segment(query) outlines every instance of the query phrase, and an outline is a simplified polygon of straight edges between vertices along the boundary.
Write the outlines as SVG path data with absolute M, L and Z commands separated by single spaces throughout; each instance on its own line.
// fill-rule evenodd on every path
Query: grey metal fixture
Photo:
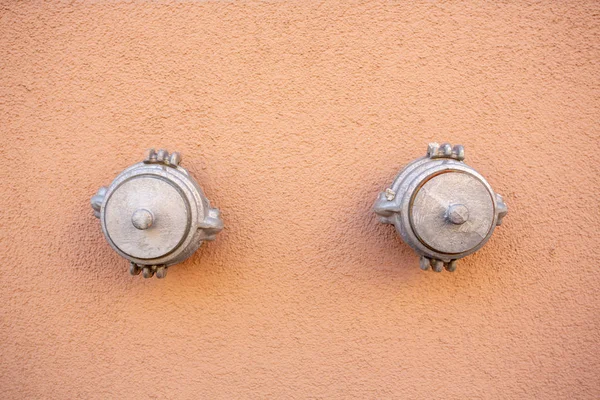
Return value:
M 449 271 L 455 271 L 458 260 L 478 250 L 489 240 L 496 226 L 501 224 L 503 218 L 508 212 L 501 195 L 494 192 L 486 180 L 472 168 L 464 163 L 464 147 L 457 145 L 430 143 L 426 155 L 411 162 L 399 173 L 390 187 L 380 194 L 374 206 L 375 213 L 379 215 L 381 222 L 394 225 L 401 238 L 420 255 L 420 267 L 424 270 L 431 268 L 438 273 L 444 268 Z
M 192 255 L 205 240 L 214 240 L 216 235 L 223 227 L 219 210 L 211 207 L 209 202 L 196 182 L 185 169 L 180 166 L 181 158 L 179 152 L 170 154 L 165 150 L 156 151 L 151 148 L 142 162 L 132 165 L 117 176 L 109 187 L 101 187 L 91 200 L 95 216 L 100 219 L 103 232 L 110 246 L 120 255 L 130 261 L 130 274 L 135 275 L 142 273 L 145 278 L 151 278 L 155 273 L 158 278 L 165 278 L 169 266 L 183 261 Z

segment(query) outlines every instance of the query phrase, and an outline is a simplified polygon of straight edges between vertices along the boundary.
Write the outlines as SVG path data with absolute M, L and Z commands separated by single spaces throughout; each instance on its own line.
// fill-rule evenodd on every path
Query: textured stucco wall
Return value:
M 435 2 L 240 2 L 129 3 L 97 1 L 77 4 L 4 1 L 0 11 L 0 180 L 0 396 L 4 398 L 384 398 L 447 399 L 600 398 L 600 283 L 599 236 L 600 6 L 598 2 L 516 2 L 507 4 Z M 89 205 L 89 197 L 152 146 L 181 151 L 187 166 L 222 213 L 227 229 L 188 261 L 170 270 L 166 281 L 128 276 L 127 263 L 109 248 Z M 507 200 L 511 212 L 485 248 L 461 262 L 456 273 L 423 273 L 413 252 L 397 238 L 392 227 L 379 224 L 370 207 L 403 164 L 424 153 L 428 140 L 465 144 L 468 160 Z

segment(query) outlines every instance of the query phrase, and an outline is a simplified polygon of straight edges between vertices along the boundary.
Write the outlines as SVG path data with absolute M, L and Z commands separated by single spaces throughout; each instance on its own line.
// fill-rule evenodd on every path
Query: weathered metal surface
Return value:
M 433 143 L 428 146 L 427 155 L 408 164 L 398 175 L 391 186 L 379 195 L 374 208 L 383 223 L 393 224 L 404 241 L 408 244 L 421 256 L 420 267 L 425 270 L 431 268 L 438 273 L 445 269 L 454 272 L 457 260 L 478 250 L 489 240 L 496 226 L 500 225 L 507 212 L 507 208 L 500 195 L 495 193 L 487 181 L 473 169 L 463 162 L 465 154 L 463 146 Z
M 155 275 L 159 278 L 165 278 L 168 267 L 184 260 L 193 254 L 204 240 L 214 240 L 215 236 L 223 227 L 219 210 L 211 207 L 209 202 L 196 182 L 185 169 L 180 166 L 181 156 L 177 153 L 170 154 L 164 150 L 154 151 L 153 149 L 148 151 L 143 162 L 135 164 L 122 172 L 108 188 L 102 186 L 91 201 L 95 216 L 100 219 L 103 232 L 108 242 L 116 252 L 131 262 L 130 271 L 132 275 L 142 274 L 146 279 Z

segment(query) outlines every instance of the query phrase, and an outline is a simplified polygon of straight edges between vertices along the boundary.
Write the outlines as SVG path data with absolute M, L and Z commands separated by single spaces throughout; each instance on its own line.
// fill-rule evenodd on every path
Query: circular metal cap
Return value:
M 163 257 L 177 248 L 185 238 L 190 228 L 190 206 L 184 194 L 173 182 L 160 176 L 147 174 L 134 176 L 120 184 L 112 193 L 106 201 L 104 212 L 104 218 L 107 236 L 117 248 L 127 255 L 140 259 L 153 259 Z
M 131 276 L 141 274 L 146 278 L 154 277 L 163 278 L 167 275 L 167 268 L 188 259 L 206 241 L 215 240 L 216 235 L 224 228 L 219 210 L 211 207 L 201 188 L 185 168 L 180 165 L 181 155 L 176 152 L 170 154 L 164 149 L 157 150 L 149 149 L 143 161 L 130 166 L 120 173 L 108 187 L 101 187 L 91 199 L 91 204 L 95 216 L 99 218 L 103 233 L 109 244 L 119 255 L 129 260 Z
M 476 247 L 485 240 L 493 226 L 495 214 L 493 195 L 479 178 L 464 171 L 451 170 L 432 177 L 424 182 L 413 194 L 409 214 L 411 226 L 418 239 L 427 247 L 440 253 L 457 254 L 468 251 Z

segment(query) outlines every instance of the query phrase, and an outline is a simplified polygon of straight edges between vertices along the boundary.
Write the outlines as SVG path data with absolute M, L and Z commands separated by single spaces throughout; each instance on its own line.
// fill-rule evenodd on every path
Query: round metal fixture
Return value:
M 464 147 L 457 145 L 431 143 L 428 147 L 427 155 L 408 164 L 398 175 L 390 187 L 380 194 L 373 208 L 383 223 L 393 224 L 404 241 L 412 247 L 421 257 L 420 265 L 425 271 L 431 267 L 435 271 L 439 272 L 444 268 L 451 272 L 455 270 L 457 260 L 478 250 L 489 240 L 496 226 L 501 224 L 503 218 L 507 213 L 507 208 L 501 196 L 494 192 L 486 180 L 473 169 L 464 163 Z
M 198 184 L 180 164 L 181 160 L 179 153 L 170 154 L 164 150 L 157 151 L 150 149 L 144 161 L 133 165 L 119 174 L 109 187 L 101 187 L 91 201 L 95 216 L 100 219 L 103 232 L 110 246 L 119 254 L 131 262 L 130 273 L 135 276 L 141 273 L 146 279 L 155 275 L 159 278 L 165 278 L 168 266 L 181 262 L 191 256 L 205 240 L 214 240 L 216 235 L 223 227 L 219 210 L 211 207 Z

